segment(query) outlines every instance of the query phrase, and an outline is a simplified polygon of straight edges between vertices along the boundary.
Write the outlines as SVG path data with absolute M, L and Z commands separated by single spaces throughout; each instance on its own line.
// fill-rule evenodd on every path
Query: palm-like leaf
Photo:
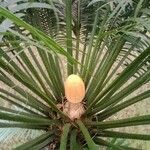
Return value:
M 56 1 L 48 1 L 43 7 L 50 6 L 51 10 L 44 8 L 28 8 L 26 12 L 25 22 L 18 18 L 17 14 L 10 12 L 1 6 L 0 11 L 2 19 L 6 18 L 14 23 L 12 28 L 8 27 L 7 32 L 1 31 L 4 35 L 0 50 L 0 79 L 1 83 L 0 94 L 0 98 L 13 105 L 10 109 L 1 105 L 0 120 L 1 118 L 0 127 L 15 127 L 40 130 L 48 132 L 30 142 L 18 147 L 18 149 L 41 149 L 48 145 L 57 149 L 66 149 L 83 148 L 96 149 L 101 145 L 111 147 L 115 149 L 133 149 L 125 146 L 116 145 L 103 139 L 104 137 L 127 138 L 145 140 L 150 140 L 150 135 L 140 134 L 134 134 L 112 131 L 109 129 L 131 126 L 146 125 L 150 125 L 150 115 L 143 115 L 124 119 L 107 121 L 107 119 L 119 111 L 138 102 L 146 99 L 150 97 L 150 91 L 148 90 L 134 97 L 133 93 L 143 85 L 149 82 L 150 78 L 150 61 L 149 25 L 149 2 L 145 0 L 136 1 L 120 1 L 116 0 L 112 1 L 95 0 L 91 1 L 72 1 L 68 0 L 64 1 L 54 0 Z M 64 98 L 64 90 L 63 81 L 66 76 L 66 71 L 68 75 L 73 73 L 78 74 L 83 78 L 86 86 L 86 96 L 84 100 L 86 104 L 86 111 L 82 119 L 74 122 L 69 119 L 67 115 L 56 105 L 63 102 Z M 70 143 L 66 141 L 70 136 Z M 81 132 L 76 131 L 78 126 Z M 14 110 L 15 106 L 20 110 Z M 18 8 L 22 8 L 22 5 L 18 6 Z M 63 69 L 60 68 L 63 63 Z M 129 84 L 126 83 L 130 80 Z

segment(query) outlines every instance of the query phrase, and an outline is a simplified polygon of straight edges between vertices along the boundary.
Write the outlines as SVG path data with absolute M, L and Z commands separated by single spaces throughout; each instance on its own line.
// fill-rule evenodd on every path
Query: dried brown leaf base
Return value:
M 78 119 L 83 115 L 85 111 L 84 104 L 82 103 L 72 103 L 67 101 L 64 106 L 63 108 L 63 112 L 66 114 L 67 114 L 68 117 L 72 120 Z

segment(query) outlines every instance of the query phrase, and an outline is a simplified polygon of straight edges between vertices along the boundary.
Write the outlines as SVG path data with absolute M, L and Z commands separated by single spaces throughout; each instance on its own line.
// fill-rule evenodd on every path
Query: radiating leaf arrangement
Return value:
M 129 149 L 139 149 L 138 147 L 132 148 L 127 145 L 117 144 L 115 143 L 116 138 L 144 140 L 150 140 L 150 135 L 148 134 L 117 131 L 114 129 L 134 126 L 145 125 L 150 125 L 150 114 L 141 115 L 128 118 L 116 119 L 111 118 L 119 112 L 136 103 L 150 98 L 150 88 L 135 96 L 133 93 L 142 86 L 150 82 L 150 4 L 149 0 L 91 0 L 57 0 L 23 1 L 19 0 L 13 1 L 8 1 L 0 1 L 0 31 L 1 35 L 0 50 L 0 99 L 2 103 L 0 107 L 0 128 L 6 130 L 10 128 L 19 134 L 17 129 L 24 131 L 35 131 L 31 134 L 35 134 L 38 130 L 41 135 L 17 147 L 16 150 L 36 150 L 46 148 L 51 149 L 70 150 L 83 149 L 96 150 L 100 149 L 104 146 L 109 148 L 118 150 Z M 64 82 L 70 74 L 75 74 L 81 77 L 85 84 L 86 92 L 84 99 L 80 104 L 85 107 L 85 111 L 81 118 L 71 119 L 64 109 L 66 102 Z M 109 138 L 115 139 L 110 142 Z M 12 131 L 7 133 L 13 134 Z

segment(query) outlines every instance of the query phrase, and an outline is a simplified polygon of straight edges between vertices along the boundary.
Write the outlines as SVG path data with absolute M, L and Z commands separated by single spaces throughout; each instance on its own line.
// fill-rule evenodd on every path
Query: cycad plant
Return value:
M 150 28 L 150 9 L 149 0 L 95 0 L 91 1 L 87 0 L 50 0 L 40 1 L 42 8 L 37 8 L 37 5 L 33 5 L 34 8 L 28 7 L 21 7 L 22 5 L 27 6 L 34 3 L 33 1 L 26 1 L 29 5 L 24 5 L 25 2 L 19 0 L 15 2 L 18 10 L 14 11 L 10 10 L 6 5 L 1 5 L 0 9 L 1 33 L 0 62 L 0 98 L 3 103 L 0 107 L 0 127 L 16 130 L 12 128 L 18 128 L 39 131 L 41 135 L 15 148 L 17 150 L 37 150 L 46 148 L 50 149 L 71 150 L 81 149 L 97 150 L 105 146 L 116 150 L 129 149 L 141 149 L 137 147 L 133 148 L 129 146 L 117 145 L 113 142 L 109 142 L 109 138 L 119 138 L 145 140 L 150 140 L 150 134 L 129 133 L 114 129 L 141 125 L 143 127 L 150 124 L 150 114 L 128 117 L 120 119 L 112 118 L 120 111 L 138 102 L 145 100 L 149 100 L 150 94 L 150 89 L 146 89 L 141 93 L 135 96 L 134 92 L 150 81 L 150 38 L 149 34 Z M 23 139 L 23 134 L 19 137 Z

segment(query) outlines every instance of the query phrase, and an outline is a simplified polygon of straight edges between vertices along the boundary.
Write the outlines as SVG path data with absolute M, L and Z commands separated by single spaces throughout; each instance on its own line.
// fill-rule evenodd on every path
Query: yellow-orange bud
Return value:
M 68 77 L 66 80 L 65 85 L 64 83 L 65 89 L 65 95 L 68 101 L 72 103 L 78 103 L 82 101 L 85 96 L 85 86 L 83 80 L 77 75 L 73 74 L 69 76 Z

